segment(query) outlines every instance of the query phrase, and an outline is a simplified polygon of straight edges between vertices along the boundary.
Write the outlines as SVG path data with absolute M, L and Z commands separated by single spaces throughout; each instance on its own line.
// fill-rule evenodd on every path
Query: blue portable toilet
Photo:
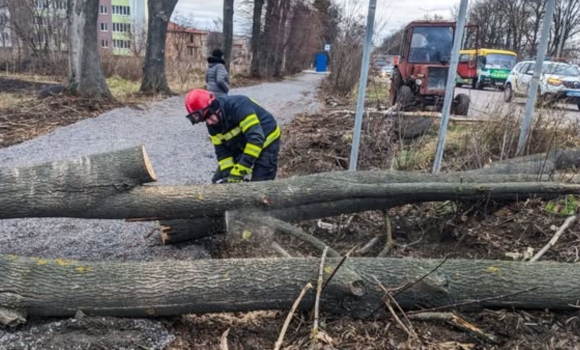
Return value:
M 327 71 L 328 59 L 328 53 L 326 52 L 320 52 L 316 54 L 316 72 L 325 72 Z

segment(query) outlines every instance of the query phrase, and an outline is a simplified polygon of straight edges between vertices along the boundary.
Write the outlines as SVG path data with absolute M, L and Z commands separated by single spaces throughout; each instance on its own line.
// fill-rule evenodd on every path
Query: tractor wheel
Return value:
M 484 88 L 484 83 L 481 81 L 477 81 L 475 88 L 478 90 L 483 90 Z
M 470 99 L 468 95 L 464 94 L 459 94 L 454 98 L 457 100 L 457 104 L 454 108 L 454 114 L 456 115 L 467 116 L 469 109 L 470 103 Z
M 413 97 L 412 92 L 410 87 L 405 85 L 400 87 L 397 94 L 397 98 L 396 103 L 400 105 L 400 110 L 403 111 L 411 104 L 412 100 Z
M 504 94 L 504 101 L 508 103 L 510 103 L 513 101 L 514 97 L 514 92 L 510 83 L 509 83 L 505 85 Z

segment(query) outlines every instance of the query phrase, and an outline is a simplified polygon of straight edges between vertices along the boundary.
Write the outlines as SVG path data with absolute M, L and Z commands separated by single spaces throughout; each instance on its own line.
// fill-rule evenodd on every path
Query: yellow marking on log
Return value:
M 19 257 L 16 255 L 9 254 L 4 256 L 6 260 L 10 261 L 14 261 L 18 260 Z
M 76 262 L 73 260 L 59 259 L 55 259 L 55 263 L 60 266 L 68 266 L 73 264 Z
M 486 271 L 492 273 L 496 273 L 500 272 L 500 269 L 499 268 L 494 266 L 491 266 L 487 268 Z
M 333 267 L 329 266 L 325 266 L 327 267 L 324 267 L 324 272 L 328 274 L 330 274 L 334 271 Z
M 145 311 L 147 315 L 151 316 L 155 315 L 155 310 L 152 308 L 148 308 L 150 309 L 146 309 Z
M 227 272 L 225 272 L 223 276 L 225 279 L 229 278 L 229 273 Z
M 252 232 L 248 230 L 244 230 L 242 236 L 243 239 L 245 240 L 249 240 L 252 235 Z
M 45 265 L 47 264 L 47 260 L 45 259 L 36 259 L 36 264 L 40 266 Z
M 86 273 L 91 272 L 92 268 L 89 266 L 86 267 L 80 266 L 76 268 L 76 271 L 80 273 Z
M 197 198 L 197 200 L 202 201 L 203 201 L 204 198 L 202 194 L 200 193 L 198 193 Z

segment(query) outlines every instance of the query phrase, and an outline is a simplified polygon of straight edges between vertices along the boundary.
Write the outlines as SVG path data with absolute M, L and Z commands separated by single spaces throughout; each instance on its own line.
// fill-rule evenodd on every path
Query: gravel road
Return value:
M 159 185 L 174 185 L 209 182 L 216 165 L 213 148 L 209 141 L 205 125 L 192 126 L 185 118 L 184 95 L 149 104 L 144 110 L 125 108 L 113 110 L 96 118 L 86 120 L 61 128 L 50 134 L 4 149 L 0 149 L 0 166 L 10 168 L 104 152 L 139 145 L 145 146 L 157 175 Z M 64 258 L 84 260 L 136 260 L 191 259 L 208 257 L 208 253 L 195 245 L 175 246 L 149 246 L 160 241 L 156 233 L 147 240 L 143 237 L 155 226 L 151 223 L 127 223 L 121 220 L 92 220 L 61 218 L 0 220 L 0 253 L 5 253 L 52 258 Z M 243 94 L 251 96 L 272 112 L 282 125 L 296 114 L 315 110 L 321 107 L 314 96 L 322 76 L 314 74 L 302 74 L 277 83 L 268 83 L 232 90 L 231 94 Z
M 161 185 L 175 185 L 209 182 L 216 165 L 213 150 L 204 125 L 193 126 L 185 119 L 184 95 L 148 105 L 145 110 L 122 108 L 59 129 L 52 133 L 6 149 L 0 149 L 0 163 L 2 167 L 16 167 L 114 150 L 139 145 L 145 146 Z M 209 258 L 208 252 L 195 245 L 169 246 L 151 245 L 159 242 L 159 237 L 155 235 L 146 240 L 144 236 L 154 227 L 154 223 L 127 223 L 121 220 L 90 220 L 63 218 L 0 220 L 0 253 L 51 258 L 118 261 L 135 260 L 190 259 Z M 87 318 L 58 320 L 29 320 L 28 324 L 15 330 L 3 331 L 0 327 L 0 350 L 66 349 L 161 349 L 175 338 L 155 319 L 125 319 Z M 314 96 L 322 76 L 313 74 L 303 74 L 277 83 L 269 83 L 232 90 L 230 94 L 243 94 L 251 96 L 272 112 L 281 124 L 289 122 L 295 114 L 314 111 L 321 107 Z

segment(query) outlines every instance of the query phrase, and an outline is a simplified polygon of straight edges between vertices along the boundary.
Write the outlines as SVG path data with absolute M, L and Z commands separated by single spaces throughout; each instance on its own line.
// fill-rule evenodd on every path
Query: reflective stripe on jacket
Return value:
M 220 169 L 224 171 L 235 167 L 236 171 L 240 171 L 250 174 L 255 161 L 260 155 L 263 149 L 267 148 L 272 142 L 280 138 L 281 132 L 276 120 L 270 113 L 249 97 L 241 95 L 231 95 L 219 99 L 222 113 L 219 125 L 207 125 L 212 144 L 214 145 L 217 158 Z

